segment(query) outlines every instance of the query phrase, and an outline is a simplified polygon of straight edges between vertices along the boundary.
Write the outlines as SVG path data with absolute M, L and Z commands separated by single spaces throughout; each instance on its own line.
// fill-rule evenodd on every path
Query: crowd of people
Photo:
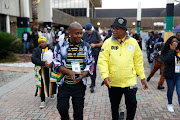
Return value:
M 115 19 L 115 20 L 108 32 L 104 31 L 100 34 L 94 30 L 91 23 L 86 24 L 84 32 L 80 23 L 75 22 L 70 24 L 68 29 L 61 28 L 53 31 L 51 27 L 47 27 L 43 29 L 43 32 L 38 32 L 38 28 L 34 27 L 31 36 L 25 28 L 22 37 L 24 47 L 24 55 L 28 50 L 28 46 L 31 39 L 33 40 L 34 48 L 31 59 L 35 65 L 36 91 L 36 96 L 40 96 L 41 99 L 40 108 L 46 107 L 45 97 L 49 97 L 54 100 L 56 93 L 57 95 L 57 108 L 62 120 L 68 120 L 70 119 L 68 111 L 70 106 L 69 101 L 71 96 L 74 113 L 73 116 L 75 120 L 83 120 L 83 112 L 87 78 L 89 76 L 91 80 L 90 91 L 91 93 L 95 92 L 96 80 L 96 71 L 98 66 L 103 81 L 101 85 L 106 85 L 108 88 L 109 97 L 111 105 L 112 118 L 113 120 L 124 119 L 125 108 L 127 112 L 126 120 L 133 120 L 135 116 L 137 105 L 136 94 L 138 89 L 137 80 L 137 75 L 140 79 L 144 90 L 149 88 L 147 84 L 159 68 L 161 72 L 161 76 L 158 85 L 158 89 L 164 89 L 164 79 L 167 83 L 167 95 L 168 101 L 167 108 L 169 112 L 174 112 L 172 101 L 173 92 L 176 85 L 176 92 L 177 90 L 179 105 L 180 103 L 180 52 L 180 46 L 179 42 L 180 38 L 180 33 L 176 33 L 176 36 L 171 36 L 164 44 L 164 40 L 158 32 L 148 32 L 148 36 L 144 39 L 147 52 L 147 58 L 150 65 L 150 75 L 145 80 L 142 49 L 142 38 L 133 28 L 129 33 L 126 26 L 127 20 L 121 17 Z

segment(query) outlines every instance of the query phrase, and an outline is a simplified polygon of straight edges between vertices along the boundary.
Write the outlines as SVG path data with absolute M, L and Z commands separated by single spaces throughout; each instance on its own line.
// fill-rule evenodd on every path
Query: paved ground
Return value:
M 18 72 L 14 72 L 4 71 L 0 71 L 0 77 L 1 75 L 0 80 L 0 87 L 4 85 L 9 82 L 13 81 L 21 76 L 25 74 L 26 73 Z M 13 75 L 13 80 L 12 78 Z
M 56 99 L 53 100 L 47 99 L 47 107 L 43 109 L 38 108 L 40 102 L 40 98 L 34 97 L 35 89 L 35 83 L 33 79 L 33 71 L 24 77 L 18 79 L 11 84 L 7 84 L 4 88 L 0 87 L 0 93 L 6 88 L 6 92 L 4 94 L 0 94 L 0 115 L 0 120 L 32 120 L 30 119 L 39 120 L 59 120 L 60 117 L 56 108 Z M 136 120 L 180 120 L 180 108 L 178 104 L 176 92 L 174 96 L 173 103 L 175 109 L 175 113 L 169 113 L 166 108 L 167 103 L 166 92 L 167 89 L 161 90 L 157 90 L 157 85 L 159 78 L 159 71 L 151 80 L 148 84 L 149 86 L 149 90 L 142 90 L 140 80 L 138 80 L 139 89 L 137 93 L 137 97 L 138 105 L 136 115 Z M 97 86 L 93 94 L 89 92 L 89 87 L 87 88 L 85 101 L 84 116 L 84 120 L 111 120 L 111 114 L 110 105 L 108 97 L 107 89 L 105 86 L 101 87 L 100 86 L 101 81 L 99 72 L 97 78 Z M 146 75 L 147 77 L 149 73 L 149 70 L 146 58 L 144 58 Z M 72 106 L 69 111 L 72 119 Z M 12 87 L 17 84 L 18 83 L 17 87 L 11 88 Z M 8 91 L 8 87 L 13 89 Z M 89 83 L 88 81 L 88 87 Z M 166 82 L 165 85 L 166 88 Z

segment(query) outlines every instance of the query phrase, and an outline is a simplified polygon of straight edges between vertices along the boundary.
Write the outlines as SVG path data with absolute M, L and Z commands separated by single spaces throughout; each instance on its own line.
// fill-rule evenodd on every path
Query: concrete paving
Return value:
M 56 108 L 57 99 L 51 100 L 47 98 L 46 102 L 47 106 L 43 109 L 39 109 L 40 99 L 39 97 L 34 97 L 35 89 L 36 91 L 35 82 L 33 76 L 34 72 L 31 72 L 20 78 L 22 81 L 18 80 L 4 87 L 4 86 L 0 88 L 0 120 L 55 120 L 59 120 L 60 116 Z M 166 95 L 167 89 L 166 83 L 164 83 L 165 89 L 163 90 L 157 90 L 157 86 L 159 79 L 159 72 L 158 70 L 154 77 L 148 82 L 149 90 L 143 90 L 141 86 L 140 80 L 138 78 L 138 83 L 139 89 L 137 93 L 137 97 L 138 105 L 135 120 L 180 120 L 180 107 L 178 104 L 178 99 L 175 91 L 174 93 L 173 102 L 175 112 L 173 113 L 168 112 L 166 107 L 167 105 L 167 99 Z M 111 120 L 111 113 L 110 104 L 108 96 L 107 87 L 105 86 L 100 86 L 102 80 L 98 71 L 97 78 L 97 84 L 95 89 L 95 93 L 90 93 L 89 88 L 90 82 L 89 78 L 88 81 L 85 99 L 84 120 Z M 144 61 L 145 73 L 147 77 L 149 73 L 149 69 L 146 57 L 144 52 Z M 69 111 L 72 119 L 73 113 L 72 104 Z M 8 89 L 5 92 L 5 88 Z M 12 89 L 8 87 L 12 87 Z

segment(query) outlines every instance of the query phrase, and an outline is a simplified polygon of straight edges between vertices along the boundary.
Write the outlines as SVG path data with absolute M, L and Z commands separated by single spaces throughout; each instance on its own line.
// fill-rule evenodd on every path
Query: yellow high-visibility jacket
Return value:
M 98 67 L 100 72 L 102 76 L 101 77 L 103 80 L 108 77 L 109 77 L 111 81 L 110 86 L 115 87 L 122 87 L 122 88 L 131 86 L 137 84 L 136 75 L 139 75 L 140 79 L 144 79 L 145 77 L 143 63 L 143 57 L 142 52 L 136 40 L 133 38 L 126 35 L 126 38 L 124 42 L 120 44 L 114 37 L 111 37 L 105 41 L 101 49 L 98 59 Z

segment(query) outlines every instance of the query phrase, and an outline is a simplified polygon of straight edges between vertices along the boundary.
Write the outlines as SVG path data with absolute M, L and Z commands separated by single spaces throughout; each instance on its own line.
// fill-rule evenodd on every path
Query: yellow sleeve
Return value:
M 144 71 L 143 60 L 143 55 L 141 50 L 137 42 L 136 42 L 134 54 L 134 65 L 136 72 L 136 74 L 141 78 L 139 79 L 144 79 L 145 77 Z
M 101 76 L 101 77 L 103 80 L 108 77 L 109 77 L 109 64 L 108 66 L 109 62 L 109 57 L 110 59 L 109 54 L 109 48 L 108 41 L 106 40 L 101 48 L 101 50 L 99 54 L 98 61 L 98 66 Z

